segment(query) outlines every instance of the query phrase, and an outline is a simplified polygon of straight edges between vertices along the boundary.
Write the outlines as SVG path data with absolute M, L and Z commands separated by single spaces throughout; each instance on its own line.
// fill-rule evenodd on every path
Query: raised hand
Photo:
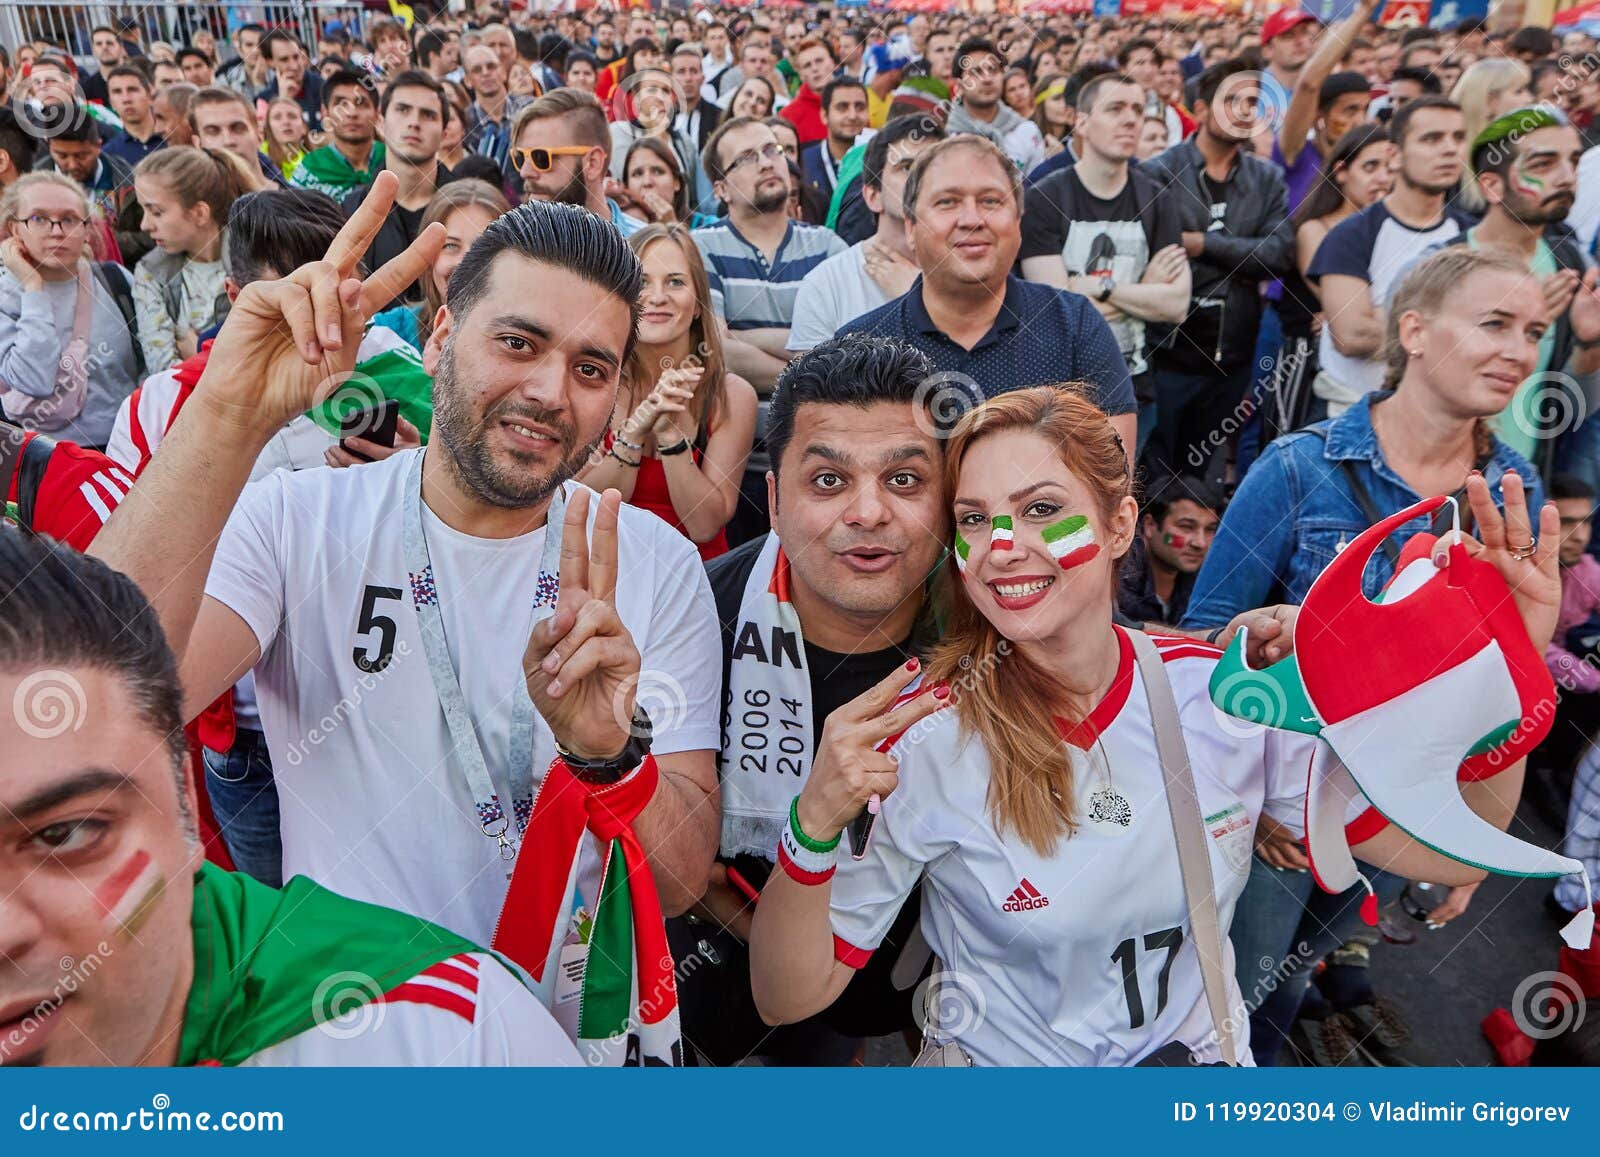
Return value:
M 1561 584 L 1557 560 L 1560 538 L 1560 520 L 1554 504 L 1547 502 L 1537 518 L 1537 545 L 1530 550 L 1534 533 L 1523 482 L 1515 472 L 1504 473 L 1501 482 L 1505 516 L 1494 506 L 1487 481 L 1476 471 L 1467 481 L 1467 495 L 1481 542 L 1464 538 L 1464 544 L 1473 557 L 1493 564 L 1507 582 L 1533 645 L 1542 652 L 1553 637 L 1560 608 Z
M 24 292 L 36 292 L 44 288 L 42 275 L 27 253 L 19 239 L 12 237 L 0 243 L 0 260 L 17 281 Z
M 618 755 L 628 743 L 642 658 L 615 608 L 620 492 L 608 489 L 601 497 L 591 539 L 586 529 L 591 492 L 581 489 L 567 502 L 560 559 L 560 590 L 555 614 L 533 628 L 523 662 L 529 697 L 564 749 L 583 758 L 604 759 Z
M 829 715 L 818 743 L 812 769 L 798 800 L 798 815 L 803 829 L 810 838 L 825 842 L 833 839 L 865 808 L 872 796 L 888 797 L 898 785 L 897 762 L 893 755 L 876 751 L 877 745 L 951 703 L 949 684 L 941 684 L 895 708 L 893 703 L 920 671 L 920 664 L 913 660 Z
M 308 264 L 279 280 L 254 282 L 240 292 L 213 346 L 196 395 L 241 429 L 268 435 L 335 392 L 353 370 L 363 329 L 373 312 L 412 284 L 433 262 L 445 237 L 442 225 L 429 226 L 406 250 L 362 281 L 358 265 L 393 204 L 399 180 L 390 172 L 379 173 L 364 201 L 337 235 L 325 258 Z

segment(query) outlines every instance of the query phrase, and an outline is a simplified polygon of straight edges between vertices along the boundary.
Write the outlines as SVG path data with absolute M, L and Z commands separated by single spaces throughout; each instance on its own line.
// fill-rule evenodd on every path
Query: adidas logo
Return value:
M 1018 886 L 1005 901 L 1002 906 L 1003 910 L 1009 912 L 1021 912 L 1046 907 L 1050 902 L 1049 898 L 1041 893 L 1025 876 Z

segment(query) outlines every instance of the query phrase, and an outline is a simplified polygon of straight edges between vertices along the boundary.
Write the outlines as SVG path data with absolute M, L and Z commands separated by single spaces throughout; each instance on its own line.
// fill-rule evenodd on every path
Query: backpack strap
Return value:
M 131 344 L 135 358 L 138 377 L 142 381 L 147 371 L 142 347 L 139 341 L 136 311 L 131 285 L 118 266 L 112 262 L 95 263 L 94 268 L 116 304 L 128 329 Z

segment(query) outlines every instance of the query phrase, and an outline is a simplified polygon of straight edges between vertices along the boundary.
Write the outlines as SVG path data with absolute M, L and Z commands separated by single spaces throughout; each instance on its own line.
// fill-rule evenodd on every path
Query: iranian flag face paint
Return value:
M 955 535 L 954 549 L 955 557 L 959 572 L 965 574 L 968 564 L 968 559 L 970 552 L 970 547 L 964 538 L 959 533 Z
M 134 935 L 161 898 L 165 881 L 158 867 L 148 852 L 141 849 L 132 854 L 96 891 L 96 899 L 101 908 L 106 926 L 110 931 Z
M 1088 562 L 1098 555 L 1100 548 L 1095 541 L 1093 531 L 1084 515 L 1074 515 L 1046 527 L 1041 534 L 1047 548 L 1063 570 L 1069 570 Z
M 997 515 L 991 521 L 991 551 L 1011 550 L 1014 546 L 1014 535 L 1013 522 L 1011 516 Z

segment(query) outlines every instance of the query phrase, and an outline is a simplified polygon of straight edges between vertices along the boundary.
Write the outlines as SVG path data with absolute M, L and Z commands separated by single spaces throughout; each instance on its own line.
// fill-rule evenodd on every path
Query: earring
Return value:
M 1407 352 L 1409 358 L 1417 358 L 1421 356 L 1421 351 L 1417 349 L 1409 349 Z

